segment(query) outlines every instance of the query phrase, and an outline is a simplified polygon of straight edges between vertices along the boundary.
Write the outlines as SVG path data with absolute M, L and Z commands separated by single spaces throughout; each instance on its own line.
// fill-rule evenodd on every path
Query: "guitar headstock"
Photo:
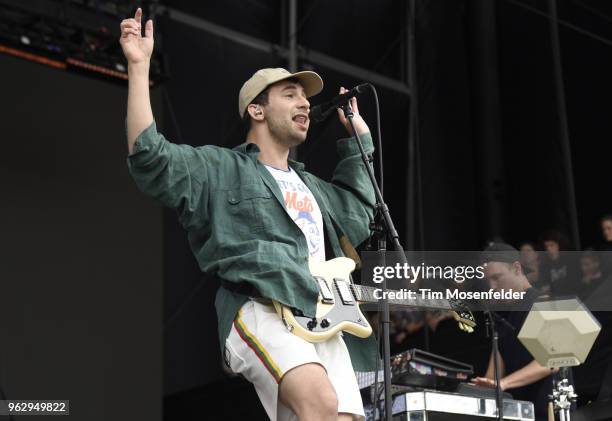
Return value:
M 476 325 L 476 321 L 474 316 L 471 311 L 464 302 L 460 301 L 462 300 L 449 299 L 451 310 L 453 317 L 458 323 L 460 329 L 468 333 L 472 333 Z

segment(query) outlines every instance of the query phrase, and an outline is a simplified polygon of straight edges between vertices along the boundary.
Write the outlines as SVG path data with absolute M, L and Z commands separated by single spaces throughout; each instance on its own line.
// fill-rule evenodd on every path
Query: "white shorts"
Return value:
M 338 401 L 338 412 L 353 414 L 354 420 L 364 420 L 364 411 L 360 393 L 347 348 L 340 333 L 324 342 L 315 344 L 308 342 L 289 332 L 272 306 L 249 300 L 243 306 L 237 315 L 225 345 L 225 358 L 232 372 L 240 374 L 253 384 L 260 400 L 268 415 L 272 421 L 280 421 L 297 420 L 297 416 L 278 399 L 279 386 L 284 374 L 293 368 L 308 363 L 317 363 L 323 366 L 327 372 L 328 377 L 336 392 Z

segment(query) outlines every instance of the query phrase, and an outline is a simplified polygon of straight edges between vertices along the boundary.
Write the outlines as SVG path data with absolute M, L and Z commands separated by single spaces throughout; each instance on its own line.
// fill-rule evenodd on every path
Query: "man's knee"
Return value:
M 295 368 L 286 373 L 280 385 L 280 398 L 282 402 L 293 410 L 300 419 L 336 420 L 338 413 L 338 402 L 336 393 L 327 376 L 326 372 L 321 365 L 314 363 L 310 363 Z
M 300 420 L 336 421 L 338 416 L 338 402 L 333 387 L 330 393 L 321 393 L 321 391 L 305 397 L 294 405 L 292 409 L 296 414 Z
M 330 420 L 337 420 L 338 414 L 338 402 L 336 394 L 332 386 L 329 390 L 325 391 L 321 390 L 315 394 L 298 410 L 297 415 L 304 414 L 304 419 L 308 419 L 313 415 L 313 419 Z

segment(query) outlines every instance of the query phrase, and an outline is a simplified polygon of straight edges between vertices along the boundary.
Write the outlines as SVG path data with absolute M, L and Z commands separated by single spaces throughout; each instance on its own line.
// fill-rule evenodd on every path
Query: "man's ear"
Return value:
M 259 121 L 263 121 L 264 117 L 264 113 L 263 108 L 261 105 L 257 104 L 249 104 L 247 108 L 247 110 L 250 116 L 253 120 Z
M 517 261 L 516 261 L 512 263 L 513 269 L 516 275 L 518 275 L 522 274 L 522 270 L 521 263 Z

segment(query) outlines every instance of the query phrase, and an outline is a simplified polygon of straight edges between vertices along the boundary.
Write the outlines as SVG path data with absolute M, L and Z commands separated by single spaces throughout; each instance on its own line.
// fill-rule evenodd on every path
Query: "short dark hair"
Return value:
M 248 112 L 248 105 L 255 104 L 263 106 L 268 105 L 269 101 L 269 92 L 271 87 L 277 83 L 289 81 L 295 83 L 299 83 L 299 79 L 295 77 L 291 77 L 269 85 L 261 92 L 249 103 L 245 109 L 242 119 L 248 131 L 251 127 L 251 118 Z
M 527 240 L 521 242 L 520 243 L 519 241 L 517 249 L 519 249 L 519 250 L 524 246 L 531 246 L 535 252 L 536 251 L 538 250 L 538 245 L 534 242 Z
M 520 254 L 518 250 L 512 246 L 508 244 L 504 243 L 491 243 L 481 252 L 480 259 L 481 263 L 492 262 L 499 262 L 511 264 L 515 262 L 520 262 Z
M 520 269 L 522 274 L 527 274 L 532 272 L 533 270 L 527 266 L 523 266 L 520 262 L 520 252 L 514 247 L 506 243 L 499 242 L 497 243 L 491 243 L 480 253 L 480 263 L 483 264 L 490 262 L 496 262 L 505 264 L 507 267 L 511 268 L 515 262 L 519 262 Z
M 591 248 L 587 248 L 589 249 L 584 250 L 581 255 L 581 259 L 584 258 L 589 258 L 595 261 L 600 262 L 600 258 L 598 252 Z
M 604 215 L 600 220 L 600 223 L 602 223 L 606 221 L 612 221 L 612 214 L 608 214 Z
M 565 251 L 570 250 L 570 242 L 568 238 L 564 234 L 557 230 L 552 229 L 546 231 L 541 234 L 539 239 L 542 245 L 547 241 L 551 241 L 556 242 L 559 246 L 559 251 Z
M 269 95 L 270 85 L 257 95 L 247 106 L 244 113 L 243 117 L 243 121 L 250 126 L 250 116 L 248 112 L 248 105 L 255 104 L 264 106 L 268 104 L 269 100 Z

